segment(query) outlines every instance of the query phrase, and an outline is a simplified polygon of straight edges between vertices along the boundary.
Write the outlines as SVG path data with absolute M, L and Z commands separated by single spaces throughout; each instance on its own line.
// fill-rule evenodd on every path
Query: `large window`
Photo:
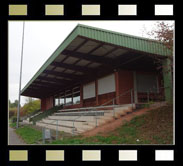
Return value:
M 58 106 L 59 105 L 59 101 L 58 97 L 55 97 L 55 106 Z
M 87 99 L 90 98 L 95 97 L 95 82 L 92 82 L 83 86 L 83 99 Z
M 57 96 L 55 98 L 55 106 L 60 105 L 66 105 L 79 104 L 80 102 L 80 87 L 79 86 L 72 89 L 66 90 L 66 91 L 61 93 Z
M 99 79 L 98 82 L 98 93 L 99 95 L 108 93 L 113 92 L 115 92 L 115 78 L 114 74 L 110 74 L 112 75 L 109 75 L 105 77 Z
M 77 87 L 73 88 L 73 92 L 72 90 L 73 94 L 73 104 L 79 104 L 80 102 L 80 87 Z
M 150 91 L 148 92 L 158 93 L 158 83 L 157 76 L 154 74 L 137 74 L 137 79 L 136 77 L 137 81 L 136 79 L 137 83 L 137 91 L 140 92 L 146 92 Z
M 65 95 L 66 101 L 66 105 L 71 105 L 72 103 L 72 91 L 71 90 L 67 90 Z
M 61 93 L 60 96 L 60 100 L 59 98 L 60 105 L 64 105 L 65 104 L 64 101 L 65 96 L 64 98 L 64 93 Z

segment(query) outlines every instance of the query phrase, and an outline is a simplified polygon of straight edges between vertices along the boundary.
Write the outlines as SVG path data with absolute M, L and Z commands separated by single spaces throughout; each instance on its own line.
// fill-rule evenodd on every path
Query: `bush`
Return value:
M 15 109 L 10 109 L 9 112 L 9 118 L 10 118 L 14 116 L 16 116 L 16 114 L 17 110 Z
M 11 119 L 12 123 L 18 122 L 17 121 L 17 117 L 15 116 L 14 115 Z
M 27 103 L 22 107 L 22 112 L 24 113 L 22 113 L 25 117 L 25 115 L 34 114 L 34 112 L 35 112 L 40 109 L 40 100 L 33 100 L 35 101 L 31 101 Z

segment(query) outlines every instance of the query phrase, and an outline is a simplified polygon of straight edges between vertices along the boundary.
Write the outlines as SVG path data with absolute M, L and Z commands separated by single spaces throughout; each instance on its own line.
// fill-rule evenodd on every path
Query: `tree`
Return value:
M 26 103 L 32 103 L 34 101 L 33 98 L 29 97 L 28 97 L 25 99 Z
M 12 104 L 10 100 L 9 99 L 9 107 L 12 108 L 17 108 L 18 106 L 18 100 L 15 100 Z
M 153 29 L 151 31 L 147 32 L 147 35 L 152 38 L 153 38 L 158 41 L 162 43 L 165 47 L 169 49 L 170 53 L 167 57 L 168 57 L 170 61 L 169 66 L 165 65 L 165 67 L 162 62 L 162 59 L 156 57 L 156 59 L 155 63 L 158 63 L 158 69 L 166 69 L 167 72 L 173 72 L 173 51 L 174 35 L 174 24 L 162 21 L 163 22 L 156 22 Z
M 25 106 L 23 106 L 21 111 L 25 113 L 23 114 L 29 114 L 34 112 L 35 111 L 39 110 L 40 108 L 40 100 L 34 100 L 30 98 L 29 98 L 25 100 L 30 102 L 25 102 L 27 103 L 23 105 Z
M 173 50 L 174 44 L 173 46 L 174 40 L 174 25 L 175 24 L 162 21 L 156 23 L 153 30 L 148 32 L 147 34 L 152 38 L 156 39 L 157 41 L 162 43 L 165 47 L 169 49 L 169 55 L 167 55 L 167 59 L 165 60 L 156 56 L 155 57 L 155 61 L 153 62 L 157 64 L 157 69 L 163 72 L 164 78 L 164 85 L 166 100 L 167 100 L 171 101 L 173 96 Z

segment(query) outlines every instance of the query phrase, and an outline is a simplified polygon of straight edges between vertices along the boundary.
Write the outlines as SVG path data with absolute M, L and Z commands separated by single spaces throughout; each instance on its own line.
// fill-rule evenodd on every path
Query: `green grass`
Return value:
M 15 128 L 16 128 L 16 122 L 12 123 L 9 123 L 10 127 Z
M 38 130 L 33 128 L 30 126 L 25 126 L 18 128 L 17 130 L 16 128 L 16 133 L 28 144 L 35 144 L 42 139 L 42 135 L 41 131 Z
M 103 134 L 99 134 L 95 136 L 89 137 L 76 136 L 67 138 L 63 138 L 62 140 L 57 140 L 52 142 L 52 144 L 172 144 L 173 142 L 173 110 L 172 105 L 168 106 L 165 106 L 158 109 L 153 110 L 146 114 L 134 118 L 129 122 L 127 122 L 123 125 L 111 132 Z

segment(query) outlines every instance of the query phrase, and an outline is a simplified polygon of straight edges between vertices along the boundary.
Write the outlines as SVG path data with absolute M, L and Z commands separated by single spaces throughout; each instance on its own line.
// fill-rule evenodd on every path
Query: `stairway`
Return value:
M 40 112 L 42 111 L 38 112 L 30 116 L 29 116 L 25 119 L 23 121 L 24 124 L 32 124 L 34 123 L 30 121 L 30 119 L 36 116 L 37 116 L 43 112 Z
M 52 115 L 45 118 L 40 121 L 36 122 L 37 127 L 38 126 L 47 128 L 60 131 L 63 131 L 67 133 L 76 134 L 74 135 L 80 134 L 87 131 L 95 128 L 96 127 L 106 123 L 110 123 L 110 121 L 125 115 L 130 112 L 132 112 L 132 105 L 130 104 L 125 104 L 127 105 L 122 105 L 114 108 L 114 112 L 113 110 L 104 109 L 95 111 L 91 109 L 90 111 L 68 110 L 61 110 L 56 113 L 52 114 Z

